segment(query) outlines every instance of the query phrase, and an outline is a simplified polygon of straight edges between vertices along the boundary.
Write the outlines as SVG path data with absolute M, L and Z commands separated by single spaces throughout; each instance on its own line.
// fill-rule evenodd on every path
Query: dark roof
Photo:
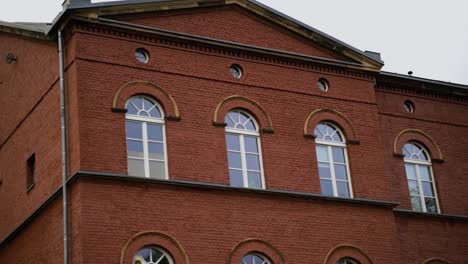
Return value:
M 33 32 L 42 33 L 46 34 L 51 27 L 52 25 L 49 23 L 42 23 L 22 22 L 8 22 L 0 21 L 0 27 L 6 27 L 15 28 L 20 30 L 24 30 Z

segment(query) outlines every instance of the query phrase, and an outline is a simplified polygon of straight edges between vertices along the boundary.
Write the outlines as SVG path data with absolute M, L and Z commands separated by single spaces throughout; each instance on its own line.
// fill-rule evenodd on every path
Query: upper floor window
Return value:
M 321 188 L 322 194 L 330 196 L 348 197 L 352 197 L 352 193 L 351 186 L 349 182 L 349 170 L 345 139 L 343 135 L 339 129 L 333 125 L 328 123 L 319 123 L 315 129 L 314 133 L 316 137 L 315 142 Z
M 133 264 L 172 264 L 174 263 L 172 259 L 168 253 L 161 249 L 156 247 L 147 247 L 140 249 L 135 255 L 133 259 Z
M 240 110 L 235 110 L 228 113 L 225 118 L 226 128 L 226 136 L 230 183 L 231 186 L 253 188 L 264 188 L 264 182 L 262 164 L 260 141 L 258 125 L 253 117 L 245 112 Z
M 423 212 L 438 213 L 439 209 L 432 170 L 432 166 L 430 157 L 427 151 L 423 147 L 416 143 L 408 143 L 404 145 L 403 150 L 406 173 L 411 200 L 413 210 Z
M 127 101 L 126 106 L 127 111 L 126 116 L 126 133 L 127 149 L 128 175 L 151 178 L 168 179 L 164 120 L 164 114 L 160 106 L 153 100 L 144 96 L 134 96 Z
M 259 254 L 251 253 L 242 258 L 241 263 L 242 264 L 270 264 L 270 263 L 267 258 Z

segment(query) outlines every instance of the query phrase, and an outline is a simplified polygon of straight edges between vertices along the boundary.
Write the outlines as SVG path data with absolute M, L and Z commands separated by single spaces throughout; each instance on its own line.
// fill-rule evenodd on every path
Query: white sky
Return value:
M 468 0 L 390 0 L 384 1 L 366 0 L 259 0 L 259 1 L 359 49 L 380 52 L 385 63 L 383 70 L 406 74 L 409 70 L 413 71 L 415 76 L 459 83 L 468 84 Z M 0 21 L 51 22 L 61 9 L 62 0 L 0 0 Z

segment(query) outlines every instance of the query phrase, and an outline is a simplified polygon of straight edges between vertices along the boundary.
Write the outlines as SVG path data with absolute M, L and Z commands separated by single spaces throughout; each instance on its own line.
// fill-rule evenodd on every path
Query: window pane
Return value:
M 164 160 L 164 148 L 162 143 L 155 143 L 149 142 L 148 144 L 149 158 L 152 159 Z
M 422 208 L 421 201 L 419 196 L 413 196 L 411 197 L 412 207 L 414 211 L 422 211 Z
M 253 255 L 249 254 L 251 255 L 244 256 L 242 259 L 243 262 L 247 264 L 252 264 L 253 262 Z
M 142 98 L 140 97 L 134 97 L 131 101 L 137 108 L 138 109 L 142 109 Z
M 230 181 L 230 185 L 236 187 L 242 187 L 244 186 L 243 181 L 242 171 L 238 170 L 236 170 L 230 169 L 229 172 Z
M 241 157 L 240 153 L 228 152 L 228 160 L 229 168 L 237 168 L 241 169 L 242 168 L 241 163 Z
M 154 104 L 154 103 L 149 100 L 145 98 L 143 100 L 143 104 L 144 108 L 142 109 L 148 110 L 152 108 Z
M 136 122 L 126 121 L 126 128 L 127 138 L 142 139 L 142 125 L 140 122 Z
M 151 249 L 152 261 L 155 262 L 161 258 L 162 254 L 163 256 L 162 252 L 159 252 L 161 251 L 155 249 Z
M 251 188 L 262 188 L 261 175 L 260 173 L 256 172 L 250 172 L 249 170 L 248 175 L 248 187 Z
M 326 178 L 330 179 L 331 177 L 330 168 L 328 163 L 319 162 L 318 165 L 319 170 L 319 174 L 320 178 Z
M 230 150 L 240 151 L 239 135 L 226 134 L 227 149 Z
M 154 118 L 162 118 L 161 114 L 158 108 L 156 107 L 152 108 L 149 112 L 149 115 Z
M 127 106 L 127 114 L 132 115 L 137 115 L 138 110 L 130 103 L 128 103 Z
M 420 165 L 419 167 L 419 171 L 421 180 L 426 181 L 431 181 L 430 173 L 429 168 L 428 166 L 422 166 Z
M 332 147 L 332 152 L 333 160 L 334 162 L 345 163 L 344 148 L 336 147 Z
M 246 129 L 252 131 L 256 131 L 255 125 L 254 124 L 252 120 L 251 120 L 245 124 Z
M 143 151 L 143 143 L 142 141 L 134 140 L 127 140 L 127 155 L 130 157 L 144 158 Z
M 346 166 L 344 165 L 335 164 L 334 167 L 335 171 L 335 175 L 336 179 L 345 180 L 347 180 L 347 177 Z
M 256 255 L 254 255 L 254 263 L 257 264 L 263 264 L 264 262 L 264 260 L 258 256 Z
M 341 138 L 340 134 L 337 132 L 332 136 L 333 142 L 342 142 L 343 140 Z
M 333 196 L 333 191 L 332 182 L 329 180 L 325 180 L 321 179 L 320 184 L 321 182 L 321 190 L 323 195 L 332 196 Z
M 154 161 L 149 161 L 150 173 L 150 178 L 163 179 L 165 178 L 165 164 L 164 162 Z
M 244 137 L 244 141 L 245 151 L 247 152 L 258 153 L 258 148 L 257 139 L 256 137 L 252 137 L 246 136 Z
M 343 197 L 350 197 L 349 193 L 348 184 L 349 183 L 345 182 L 337 181 L 337 186 L 338 196 Z
M 165 257 L 157 264 L 170 264 L 168 259 L 169 258 Z
M 162 125 L 149 124 L 147 125 L 148 133 L 148 138 L 149 140 L 160 141 L 162 142 L 163 140 Z
M 246 154 L 247 169 L 249 170 L 253 170 L 260 171 L 259 156 L 255 154 Z
M 408 180 L 408 184 L 410 193 L 412 195 L 418 195 L 420 194 L 419 189 L 418 182 L 415 180 Z
M 144 167 L 144 161 L 142 160 L 133 159 L 129 158 L 128 161 L 128 174 L 131 176 L 139 176 L 143 177 L 145 176 Z
M 151 261 L 150 256 L 150 250 L 149 248 L 145 248 L 141 250 L 136 254 L 141 257 L 146 261 L 149 262 Z
M 427 212 L 432 213 L 437 213 L 437 206 L 435 198 L 425 198 L 425 200 L 426 208 Z
M 316 147 L 317 160 L 320 161 L 324 162 L 328 162 L 328 153 L 327 148 L 326 146 L 318 145 Z
M 422 182 L 422 184 L 423 192 L 424 196 L 434 197 L 434 193 L 433 191 L 432 184 L 429 182 Z
M 406 174 L 408 179 L 412 179 L 416 180 L 415 165 L 410 164 L 406 163 L 405 162 L 405 166 Z

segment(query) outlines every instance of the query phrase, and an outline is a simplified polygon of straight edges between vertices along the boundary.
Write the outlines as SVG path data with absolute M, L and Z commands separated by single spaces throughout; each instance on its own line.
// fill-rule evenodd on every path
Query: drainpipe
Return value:
M 64 61 L 63 42 L 62 31 L 60 28 L 58 31 L 58 42 L 59 62 L 60 84 L 60 102 L 61 114 L 60 118 L 61 126 L 61 132 L 62 174 L 62 183 L 63 205 L 63 230 L 64 250 L 63 254 L 64 258 L 64 264 L 69 264 L 69 237 L 68 233 L 69 229 L 68 206 L 68 194 L 67 189 L 68 169 L 67 146 L 67 139 L 66 116 L 66 96 L 65 91 L 64 68 Z

